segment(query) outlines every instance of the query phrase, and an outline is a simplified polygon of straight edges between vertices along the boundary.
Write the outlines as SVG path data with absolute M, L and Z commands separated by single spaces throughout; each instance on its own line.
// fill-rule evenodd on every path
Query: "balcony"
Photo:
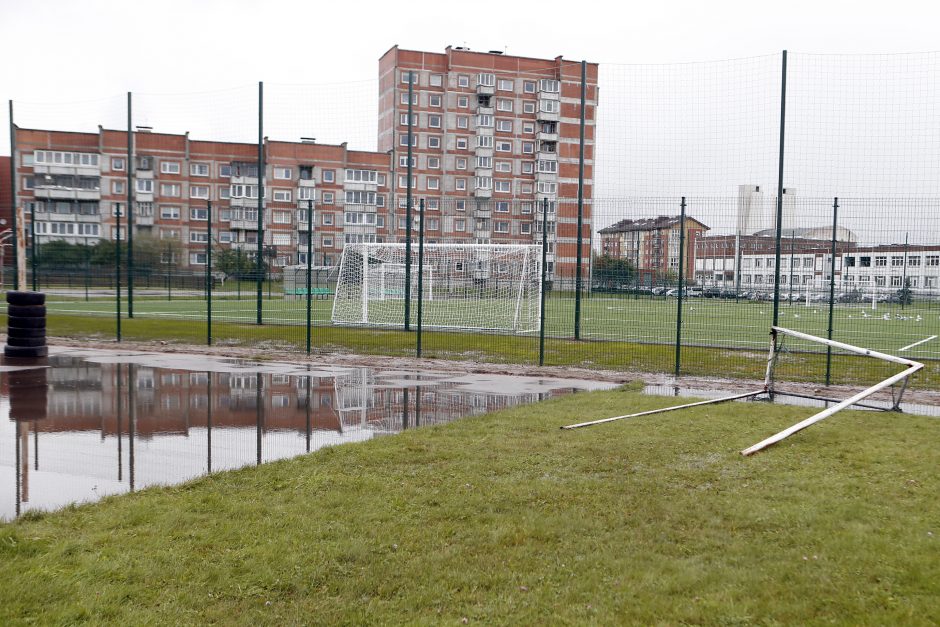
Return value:
M 257 219 L 247 220 L 249 219 L 233 219 L 229 222 L 229 229 L 234 230 L 257 231 Z
M 88 176 L 100 176 L 100 166 L 78 165 L 44 164 L 35 164 L 32 166 L 34 174 L 58 174 Z
M 258 204 L 258 198 L 233 197 L 229 199 L 229 203 L 231 207 L 241 207 L 256 208 Z
M 479 95 L 489 95 L 491 96 L 495 94 L 495 85 L 485 85 L 478 82 L 476 89 L 476 93 Z
M 549 112 L 542 110 L 541 103 L 537 111 L 536 118 L 539 121 L 552 122 L 558 122 L 560 118 L 560 114 L 557 112 Z
M 34 190 L 34 194 L 36 198 L 41 198 L 61 200 L 100 200 L 101 196 L 99 189 L 82 189 L 70 188 L 37 186 Z
M 535 177 L 536 183 L 543 182 L 557 182 L 558 177 L 557 172 L 545 172 L 537 171 Z
M 552 142 L 556 142 L 559 140 L 559 136 L 557 132 L 545 132 L 539 131 L 537 134 L 537 140 L 540 142 L 544 142 L 548 141 Z
M 494 107 L 490 106 L 480 106 L 476 109 L 478 114 L 482 114 L 495 115 Z
M 486 189 L 478 188 L 474 190 L 474 196 L 477 198 L 484 198 L 488 199 L 492 197 L 493 193 L 492 188 Z

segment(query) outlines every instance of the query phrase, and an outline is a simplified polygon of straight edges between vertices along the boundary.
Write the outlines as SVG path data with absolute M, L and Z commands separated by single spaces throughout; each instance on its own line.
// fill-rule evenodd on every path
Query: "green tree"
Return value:
M 618 289 L 631 286 L 634 279 L 636 270 L 632 262 L 628 260 L 604 254 L 595 258 L 593 265 L 593 281 L 596 289 Z

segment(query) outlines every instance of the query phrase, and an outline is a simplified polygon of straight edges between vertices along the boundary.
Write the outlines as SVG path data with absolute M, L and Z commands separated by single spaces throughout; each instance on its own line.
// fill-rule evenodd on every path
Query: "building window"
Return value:
M 220 164 L 219 167 L 219 178 L 226 178 L 231 177 L 232 173 L 232 166 L 229 164 Z
M 190 237 L 189 239 L 190 243 L 208 243 L 208 236 L 207 232 L 203 231 L 190 231 Z
M 512 128 L 513 124 L 511 120 L 497 120 L 497 131 L 502 132 L 512 132 Z
M 190 198 L 201 199 L 209 199 L 209 186 L 190 185 Z
M 272 222 L 275 224 L 291 224 L 291 212 L 287 211 L 272 211 Z
M 478 114 L 476 121 L 476 126 L 480 128 L 487 128 L 493 126 L 493 116 L 488 114 Z
M 462 191 L 466 190 L 466 178 L 455 178 L 455 187 L 456 191 Z
M 407 175 L 399 175 L 399 179 L 398 186 L 400 188 L 408 188 L 408 179 Z M 417 176 L 411 176 L 411 188 L 414 189 L 417 187 Z
M 112 181 L 112 194 L 121 194 L 125 193 L 125 182 L 121 180 Z
M 494 140 L 492 135 L 477 135 L 477 148 L 492 148 Z
M 468 141 L 466 137 L 458 137 L 456 140 L 456 149 L 460 150 L 464 150 L 468 148 Z
M 275 167 L 273 170 L 274 179 L 286 180 L 290 180 L 292 177 L 292 168 Z
M 920 266 L 921 264 L 921 258 L 918 256 L 912 256 L 908 258 L 908 265 L 911 266 Z
M 524 122 L 522 126 L 522 132 L 525 134 L 533 134 L 535 131 L 535 127 L 534 123 L 530 122 Z
M 491 73 L 480 73 L 478 76 L 478 85 L 482 86 L 493 87 L 496 85 L 496 81 L 495 74 Z
M 469 120 L 468 116 L 456 116 L 456 125 L 458 129 L 469 129 Z
M 440 115 L 432 114 L 428 116 L 428 126 L 431 128 L 441 128 L 441 123 L 442 119 Z
M 540 90 L 544 92 L 553 93 L 559 93 L 560 89 L 560 83 L 558 80 L 546 79 L 540 79 Z
M 534 171 L 534 164 L 530 161 L 524 161 L 521 163 L 522 169 L 522 174 L 532 174 Z
M 485 190 L 492 189 L 492 177 L 476 177 L 476 183 L 475 188 Z
M 560 105 L 559 101 L 555 100 L 540 100 L 540 111 L 548 113 L 558 113 L 560 109 Z
M 180 163 L 172 161 L 161 161 L 161 174 L 180 174 Z
M 407 113 L 400 113 L 400 124 L 407 127 L 408 123 L 409 117 Z M 418 113 L 413 113 L 411 117 L 411 126 L 418 126 Z
M 197 221 L 208 221 L 208 208 L 190 208 L 190 220 Z
M 407 91 L 400 94 L 400 103 L 407 106 L 409 100 Z M 411 104 L 414 106 L 418 106 L 419 103 L 418 100 L 419 93 L 411 93 Z
M 427 137 L 428 145 L 428 149 L 436 149 L 440 148 L 441 140 L 439 136 L 432 136 Z
M 509 233 L 509 221 L 496 221 L 494 231 L 498 233 Z
M 443 75 L 439 74 L 431 74 L 429 78 L 429 84 L 434 87 L 441 87 L 443 84 Z
M 456 158 L 455 165 L 456 169 L 461 170 L 465 170 L 467 167 L 467 159 L 463 157 Z
M 536 93 L 536 81 L 529 81 L 527 80 L 523 82 L 523 89 L 524 93 Z
M 111 163 L 112 169 L 118 171 L 124 171 L 126 162 L 124 158 L 112 158 Z
M 345 204 L 355 204 L 376 205 L 376 193 L 371 191 L 347 190 L 345 193 Z
M 534 142 L 522 142 L 522 152 L 525 154 L 534 154 Z
M 430 155 L 427 159 L 427 169 L 440 169 L 440 157 L 430 157 Z
M 190 253 L 190 265 L 205 265 L 207 258 L 207 254 L 203 252 Z M 178 399 L 175 399 L 177 405 L 178 403 Z
M 399 136 L 399 145 L 407 147 L 408 145 L 408 134 L 404 133 Z M 411 144 L 413 148 L 418 146 L 418 134 L 411 134 Z
M 925 266 L 940 266 L 940 255 L 929 255 L 925 257 Z
M 322 225 L 328 226 L 334 224 L 334 219 L 333 214 L 329 213 L 321 213 L 321 221 Z
M 457 108 L 469 108 L 469 96 L 458 96 L 457 101 Z
M 160 195 L 166 197 L 180 197 L 181 193 L 181 185 L 174 183 L 161 183 L 160 188 Z
M 523 103 L 523 113 L 528 114 L 535 114 L 536 106 L 535 102 L 528 101 Z
M 401 82 L 405 84 L 411 83 L 412 84 L 418 84 L 418 73 L 416 72 L 406 70 L 401 72 Z
M 532 230 L 531 229 L 532 226 L 530 222 L 525 222 L 520 224 L 520 233 L 525 235 L 526 234 L 531 234 Z
M 497 141 L 496 144 L 496 151 L 501 152 L 512 152 L 512 141 Z
M 478 156 L 476 159 L 476 168 L 481 168 L 492 169 L 492 157 L 486 156 Z
M 148 194 L 153 192 L 153 179 L 136 179 L 136 191 L 139 193 L 148 193 Z
M 466 201 L 464 200 L 456 200 L 455 203 L 455 210 L 460 211 L 465 211 L 466 209 Z
M 375 184 L 377 183 L 378 175 L 377 171 L 360 169 L 347 169 L 345 172 L 345 182 L 361 182 Z
M 505 180 L 495 180 L 495 191 L 503 193 L 511 193 L 511 181 Z
M 322 203 L 325 204 L 330 205 L 334 204 L 334 199 L 335 197 L 333 192 L 323 192 L 322 197 Z
M 430 94 L 429 97 L 429 106 L 438 108 L 442 106 L 442 96 L 439 94 Z
M 335 183 L 335 170 L 323 170 L 321 174 L 322 180 L 325 183 Z
M 495 204 L 495 212 L 508 213 L 510 204 L 509 201 L 497 201 Z M 500 183 L 497 181 L 497 185 Z
M 180 215 L 180 208 L 175 206 L 160 206 L 160 215 L 161 219 L 168 219 L 175 220 L 179 219 Z
M 509 112 L 513 111 L 513 100 L 504 98 L 497 99 L 497 110 Z
M 468 75 L 458 75 L 457 81 L 458 87 L 465 88 L 469 87 L 470 80 Z
M 426 184 L 427 182 L 427 189 L 432 190 L 438 190 L 440 186 L 439 177 L 427 177 Z
M 190 163 L 190 176 L 209 176 L 209 165 L 204 163 Z
M 466 229 L 466 219 L 455 219 L 454 224 L 454 230 L 458 232 L 464 232 Z

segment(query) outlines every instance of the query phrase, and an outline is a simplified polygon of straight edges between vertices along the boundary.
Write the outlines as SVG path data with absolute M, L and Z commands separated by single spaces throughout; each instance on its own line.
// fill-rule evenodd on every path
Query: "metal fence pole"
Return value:
M 412 229 L 412 190 L 413 128 L 412 122 L 413 110 L 413 90 L 414 74 L 409 71 L 408 81 L 407 138 L 407 166 L 406 171 L 407 175 L 406 194 L 406 234 L 404 304 L 404 331 L 410 331 L 411 272 L 411 251 Z
M 574 331 L 575 339 L 579 340 L 581 336 L 581 319 L 582 263 L 584 194 L 584 157 L 585 135 L 586 99 L 586 61 L 582 60 L 581 67 L 580 114 L 579 145 L 578 196 L 577 237 L 575 296 L 575 323 Z
M 835 276 L 837 245 L 838 203 L 838 196 L 833 201 L 833 223 L 831 241 L 830 282 L 827 339 L 832 340 L 833 336 L 834 288 L 835 290 Z M 828 388 L 831 380 L 831 368 L 832 346 L 827 344 L 827 354 L 825 384 Z
M 546 292 L 547 262 L 547 223 L 548 199 L 544 197 L 542 209 L 542 251 L 540 303 L 539 352 L 539 367 L 544 365 L 545 328 L 546 310 L 545 312 Z
M 212 285 L 213 281 L 212 270 L 212 209 L 211 200 L 207 204 L 207 239 L 206 278 L 207 312 L 207 345 L 212 345 Z
M 785 49 L 782 53 L 782 76 L 780 106 L 779 153 L 778 162 L 778 179 L 775 234 L 775 276 L 772 325 L 777 327 L 779 312 L 781 244 L 782 224 L 782 214 L 784 187 L 783 188 L 785 145 L 785 121 L 787 66 L 787 52 Z
M 128 176 L 127 187 L 127 291 L 128 306 L 127 310 L 128 318 L 133 318 L 133 296 L 134 272 L 133 227 L 134 190 L 130 182 L 134 159 L 132 121 L 132 92 L 127 92 L 127 158 L 126 171 Z
M 12 253 L 14 269 L 13 270 L 13 290 L 20 290 L 19 275 L 18 241 L 19 233 L 17 229 L 18 225 L 17 191 L 17 178 L 16 174 L 17 164 L 16 141 L 16 127 L 14 121 L 14 108 L 12 99 L 8 100 L 9 120 L 10 153 L 11 157 L 10 178 L 10 190 L 12 203 L 11 210 Z
M 421 198 L 419 213 L 419 235 L 418 258 L 418 270 L 417 285 L 418 291 L 417 314 L 417 339 L 416 354 L 419 359 L 422 355 L 422 338 L 423 316 L 423 286 L 424 264 L 424 240 L 425 210 L 425 200 Z
M 680 217 L 678 279 L 677 308 L 676 336 L 675 349 L 675 360 L 674 373 L 677 377 L 680 373 L 681 361 L 681 340 L 682 312 L 684 285 L 684 264 L 685 230 L 686 206 L 686 197 L 682 197 L 680 207 L 681 212 Z
M 121 268 L 120 264 L 121 260 L 120 242 L 121 230 L 121 214 L 122 210 L 120 203 L 116 203 L 116 222 L 115 245 L 115 292 L 116 314 L 116 341 L 121 342 L 121 307 L 120 298 L 121 290 L 120 286 L 121 282 Z
M 312 336 L 312 283 L 311 279 L 312 269 L 313 245 L 313 201 L 308 199 L 307 220 L 307 257 L 306 280 L 306 352 L 309 356 L 311 352 Z
M 258 143 L 257 147 L 258 169 L 257 233 L 256 268 L 256 323 L 259 325 L 263 324 L 263 242 L 263 231 L 264 175 L 264 161 L 263 146 L 264 142 L 263 131 L 263 82 L 259 81 L 258 88 Z
M 38 291 L 38 278 L 37 255 L 37 247 L 35 229 L 35 203 L 30 203 L 30 263 L 32 271 L 32 291 Z

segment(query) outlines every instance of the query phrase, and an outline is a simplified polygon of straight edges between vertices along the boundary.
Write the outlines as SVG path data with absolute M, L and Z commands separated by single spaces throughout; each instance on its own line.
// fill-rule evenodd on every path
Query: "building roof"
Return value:
M 660 230 L 670 228 L 679 224 L 682 216 L 658 216 L 654 218 L 645 218 L 636 220 L 626 219 L 620 221 L 614 224 L 599 230 L 599 234 L 609 234 L 627 232 Z M 708 227 L 696 219 L 686 216 L 687 223 L 691 221 L 703 228 L 708 231 Z
M 832 226 L 813 226 L 811 227 L 789 228 L 781 229 L 781 238 L 797 238 L 812 239 L 831 240 Z M 850 230 L 840 226 L 837 230 L 837 239 L 840 241 L 857 241 L 857 236 Z M 776 231 L 774 228 L 757 231 L 754 235 L 758 236 L 775 237 Z

